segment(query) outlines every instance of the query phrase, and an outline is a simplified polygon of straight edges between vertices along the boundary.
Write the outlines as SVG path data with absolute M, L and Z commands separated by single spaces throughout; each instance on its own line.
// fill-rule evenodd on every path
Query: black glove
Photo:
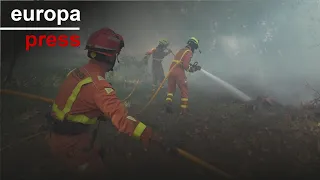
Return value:
M 201 70 L 201 66 L 197 66 L 195 67 L 196 71 L 197 71 Z
M 196 71 L 196 66 L 191 65 L 190 64 L 189 69 L 188 71 L 192 73 Z

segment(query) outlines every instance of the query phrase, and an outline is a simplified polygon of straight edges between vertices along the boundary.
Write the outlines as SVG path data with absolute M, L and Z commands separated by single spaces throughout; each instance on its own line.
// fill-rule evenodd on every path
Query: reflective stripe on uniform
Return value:
M 173 99 L 172 101 L 173 93 L 167 93 L 167 96 L 166 101 L 171 101 L 172 103 Z
M 72 107 L 72 106 L 76 99 L 79 93 L 82 86 L 93 82 L 91 77 L 87 77 L 79 82 L 74 89 L 69 97 L 63 110 L 60 110 L 56 104 L 54 103 L 52 107 L 52 110 L 55 114 L 57 119 L 62 121 L 66 119 L 67 120 L 75 122 L 77 122 L 85 124 L 95 124 L 97 120 L 97 118 L 93 118 L 91 119 L 84 115 L 67 115 L 67 113 L 69 113 Z
M 167 93 L 167 96 L 173 96 L 173 93 Z
M 172 98 L 167 97 L 166 100 L 167 101 L 171 101 L 172 102 L 173 101 Z
M 183 108 L 187 108 L 188 106 L 188 98 L 181 98 L 181 103 L 180 107 Z
M 181 108 L 186 109 L 187 107 L 187 105 L 180 105 Z
M 135 129 L 133 133 L 133 137 L 139 139 L 142 134 L 146 128 L 146 125 L 140 122 L 139 122 Z

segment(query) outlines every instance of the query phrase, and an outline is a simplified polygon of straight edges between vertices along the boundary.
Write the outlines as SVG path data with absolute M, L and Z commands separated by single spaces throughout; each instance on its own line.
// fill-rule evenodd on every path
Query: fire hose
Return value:
M 5 89 L 1 89 L 0 92 L 1 94 L 5 94 L 21 96 L 29 99 L 42 101 L 48 103 L 53 104 L 54 101 L 55 100 L 44 97 L 27 93 L 14 91 L 12 90 Z M 125 98 L 120 102 L 124 102 L 128 100 L 132 95 L 136 89 L 140 81 L 139 79 L 135 84 L 134 88 L 131 91 L 126 98 Z M 45 132 L 41 132 L 34 134 L 21 139 L 18 143 L 20 142 L 24 142 L 25 141 L 33 138 L 38 136 L 39 135 L 43 134 Z M 10 144 L 6 146 L 1 148 L 0 151 L 0 152 L 8 148 L 12 147 L 13 144 Z M 94 131 L 97 131 L 99 127 L 99 123 L 98 125 L 98 128 Z M 97 132 L 93 133 L 96 134 Z M 15 142 L 14 144 L 16 144 Z
M 151 103 L 159 92 L 165 82 L 168 78 L 169 76 L 172 71 L 178 64 L 175 64 L 169 71 L 166 75 L 162 82 L 160 84 L 158 88 L 147 103 L 146 104 L 140 111 L 138 114 L 141 114 Z
M 234 177 L 221 170 L 206 162 L 182 149 L 176 147 L 176 148 L 173 149 L 176 153 L 193 162 L 209 170 L 214 172 L 227 179 L 230 179 Z M 30 99 L 37 100 L 45 102 L 50 103 L 52 104 L 55 100 L 27 93 L 19 92 L 6 89 L 2 89 L 0 90 L 1 94 L 8 94 L 20 96 Z M 159 92 L 164 83 L 168 78 L 173 69 L 179 64 L 177 62 L 170 70 L 166 75 L 164 79 L 159 86 L 157 90 L 152 96 L 148 103 L 142 108 L 139 114 L 147 108 L 154 99 Z M 128 100 L 136 89 L 140 81 L 140 80 L 136 81 L 136 82 L 134 87 L 127 97 L 122 100 L 122 102 Z M 25 140 L 30 139 L 43 133 L 44 132 L 41 132 L 27 137 L 22 140 Z M 11 147 L 10 145 L 3 148 L 1 150 Z M 194 65 L 197 65 L 197 62 L 195 62 Z M 175 55 L 172 51 L 171 54 Z
M 146 104 L 140 111 L 138 114 L 141 114 L 153 101 L 159 92 L 165 82 L 168 78 L 170 74 L 177 65 L 181 65 L 178 63 L 177 63 L 173 66 L 171 67 L 173 68 L 170 68 L 169 72 L 168 72 L 163 80 L 160 84 L 158 88 L 151 97 L 149 101 Z M 192 66 L 198 66 L 198 62 L 194 62 L 196 63 L 192 64 Z M 174 56 L 175 56 L 175 54 L 171 52 Z
M 202 160 L 191 154 L 179 148 L 175 148 L 174 150 L 180 155 L 197 164 L 203 167 L 220 175 L 225 178 L 230 179 L 231 179 L 234 177 L 221 170 Z M 141 114 L 151 103 L 159 92 L 161 88 L 165 82 L 168 78 L 173 69 L 179 64 L 177 63 L 172 67 L 166 75 L 162 82 L 160 84 L 158 88 L 147 103 L 146 104 L 140 111 L 138 114 Z M 198 62 L 196 62 L 192 65 L 197 66 L 198 64 Z M 175 54 L 171 52 L 174 56 L 175 56 Z
M 165 82 L 168 78 L 173 69 L 179 64 L 175 64 L 169 71 L 166 75 L 162 82 L 160 84 L 158 88 L 151 97 L 149 101 L 146 104 L 140 111 L 138 114 L 141 114 L 151 103 L 159 92 Z M 176 55 L 171 51 L 171 53 L 174 57 Z
M 206 162 L 187 152 L 179 148 L 175 148 L 174 150 L 180 155 L 195 163 L 199 165 L 224 177 L 228 179 L 232 179 L 234 177 L 230 175 L 217 168 Z M 179 64 L 177 63 L 172 67 L 166 75 L 162 82 L 160 84 L 158 88 L 147 103 L 146 104 L 140 111 L 138 114 L 141 114 L 151 103 L 159 92 L 161 88 L 165 82 L 168 78 L 173 69 Z M 196 62 L 192 65 L 197 66 L 198 64 L 198 62 Z M 175 56 L 172 52 L 171 53 Z
M 229 179 L 233 178 L 232 176 L 221 170 L 208 163 L 193 155 L 179 148 L 174 148 L 174 151 L 178 154 L 187 159 L 209 170 L 214 172 L 227 179 Z M 55 101 L 52 99 L 35 95 L 27 93 L 19 92 L 6 89 L 2 89 L 0 90 L 1 94 L 8 94 L 20 96 L 24 97 L 29 99 L 42 101 L 47 103 L 51 103 L 51 104 Z M 37 133 L 37 134 L 27 137 L 27 139 L 29 139 L 39 135 L 43 133 Z M 128 99 L 132 94 L 135 88 L 134 88 L 130 94 L 124 99 Z M 152 99 L 151 100 L 155 97 L 160 88 L 159 87 L 156 93 L 155 92 Z M 168 72 L 166 77 L 167 78 L 171 71 Z M 163 84 L 165 80 L 163 80 L 161 84 L 162 85 Z M 149 101 L 147 105 L 149 105 L 151 101 Z M 138 82 L 136 85 L 137 86 Z M 1 151 L 3 150 L 2 148 Z

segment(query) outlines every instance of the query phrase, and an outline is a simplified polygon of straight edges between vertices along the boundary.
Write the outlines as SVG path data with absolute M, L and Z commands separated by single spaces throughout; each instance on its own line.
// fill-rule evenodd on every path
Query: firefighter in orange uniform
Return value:
M 160 40 L 158 45 L 157 47 L 152 49 L 146 53 L 146 55 L 143 60 L 146 65 L 147 63 L 149 58 L 152 54 L 152 73 L 153 77 L 152 94 L 156 90 L 158 85 L 162 82 L 165 77 L 164 74 L 164 72 L 162 64 L 163 59 L 172 52 L 169 48 L 168 50 L 169 42 L 165 39 L 161 39 L 163 40 Z
M 178 51 L 178 52 L 175 56 L 173 61 L 170 67 L 170 71 L 172 67 L 173 68 L 168 78 L 168 91 L 166 101 L 166 111 L 170 113 L 172 112 L 172 99 L 176 90 L 176 84 L 179 87 L 181 95 L 181 114 L 183 114 L 187 113 L 188 109 L 188 93 L 187 78 L 185 72 L 186 71 L 191 72 L 191 73 L 196 71 L 201 70 L 201 67 L 197 65 L 191 65 L 190 62 L 194 52 L 194 50 L 198 49 L 199 43 L 199 41 L 195 38 L 193 37 L 188 40 L 187 45 L 186 47 Z
M 105 172 L 104 165 L 100 156 L 99 148 L 92 144 L 91 134 L 89 131 L 89 126 L 95 124 L 99 121 L 99 117 L 104 116 L 109 117 L 114 125 L 120 132 L 125 133 L 142 141 L 144 145 L 148 145 L 150 140 L 160 140 L 159 136 L 155 135 L 151 129 L 141 122 L 132 117 L 127 115 L 127 110 L 117 97 L 115 91 L 110 84 L 104 78 L 106 72 L 111 71 L 115 64 L 118 55 L 124 46 L 124 42 L 122 36 L 107 28 L 102 28 L 91 35 L 88 40 L 86 46 L 87 54 L 90 59 L 89 63 L 70 72 L 60 88 L 57 96 L 52 107 L 52 112 L 48 116 L 51 126 L 50 134 L 47 137 L 51 151 L 55 156 L 65 162 L 71 171 L 92 172 L 101 173 Z

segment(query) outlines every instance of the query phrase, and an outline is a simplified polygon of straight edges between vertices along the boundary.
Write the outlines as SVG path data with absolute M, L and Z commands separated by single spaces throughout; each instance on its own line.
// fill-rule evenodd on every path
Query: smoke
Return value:
M 211 46 L 203 55 L 199 55 L 199 60 L 205 69 L 243 90 L 252 96 L 263 95 L 273 96 L 284 104 L 291 104 L 296 105 L 303 101 L 314 99 L 312 90 L 306 88 L 306 81 L 310 83 L 313 87 L 320 88 L 320 74 L 319 47 L 310 48 L 315 44 L 319 44 L 320 36 L 317 32 L 320 27 L 320 1 L 287 1 L 277 2 L 273 1 L 269 5 L 278 6 L 276 9 L 266 8 L 260 13 L 253 13 L 252 9 L 261 7 L 261 2 L 251 3 L 242 2 L 237 5 L 233 6 L 232 10 L 229 9 L 230 16 L 227 16 L 226 21 L 218 20 L 218 18 L 211 22 Z M 198 79 L 206 78 L 199 74 L 192 77 L 193 82 L 199 86 L 203 86 Z M 239 7 L 244 7 L 247 5 L 246 11 Z M 219 85 L 212 84 L 212 89 Z M 249 20 L 242 21 L 246 16 Z
M 170 48 L 176 52 L 185 45 L 188 38 L 195 35 L 200 41 L 200 48 L 204 54 L 195 53 L 192 61 L 198 61 L 205 69 L 234 85 L 253 97 L 260 95 L 266 95 L 274 97 L 284 104 L 296 104 L 313 98 L 313 92 L 305 87 L 307 81 L 316 88 L 320 86 L 320 73 L 319 48 L 309 48 L 310 46 L 320 43 L 320 36 L 318 32 L 320 25 L 320 10 L 319 1 L 299 1 L 289 0 L 285 1 L 250 1 L 188 2 L 154 2 L 150 3 L 136 2 L 131 4 L 123 3 L 117 4 L 117 9 L 124 14 L 110 24 L 125 37 L 126 45 L 123 54 L 134 56 L 141 59 L 146 51 L 156 46 L 160 37 L 170 39 L 171 44 Z M 224 90 L 200 73 L 188 75 L 190 88 L 205 87 L 203 91 L 210 91 L 214 93 L 216 89 Z M 167 73 L 173 57 L 171 55 L 163 61 L 164 68 Z
M 109 26 L 125 37 L 125 46 L 120 56 L 134 56 L 137 60 L 141 60 L 146 52 L 157 45 L 160 38 L 167 38 L 171 43 L 170 47 L 175 53 L 186 44 L 187 39 L 192 36 L 197 37 L 200 41 L 200 47 L 202 54 L 195 52 L 192 61 L 198 61 L 204 69 L 237 87 L 253 98 L 258 95 L 267 95 L 272 96 L 285 104 L 296 104 L 313 98 L 313 92 L 305 87 L 307 80 L 315 89 L 320 89 L 320 62 L 319 58 L 320 52 L 320 37 L 319 31 L 320 27 L 320 1 L 312 0 L 270 0 L 266 1 L 218 1 L 176 2 L 104 2 L 90 12 L 90 17 L 83 17 L 81 31 L 82 47 L 89 33 L 103 26 Z M 67 53 L 51 53 L 61 55 L 61 57 L 47 55 L 41 61 L 61 66 L 66 66 L 66 64 L 81 63 L 85 62 L 82 48 L 74 49 Z M 204 91 L 212 92 L 214 97 L 216 90 L 224 92 L 218 85 L 200 73 L 188 75 L 190 89 L 199 87 Z M 167 73 L 173 56 L 169 55 L 163 62 L 164 69 Z M 68 55 L 73 53 L 77 56 Z

